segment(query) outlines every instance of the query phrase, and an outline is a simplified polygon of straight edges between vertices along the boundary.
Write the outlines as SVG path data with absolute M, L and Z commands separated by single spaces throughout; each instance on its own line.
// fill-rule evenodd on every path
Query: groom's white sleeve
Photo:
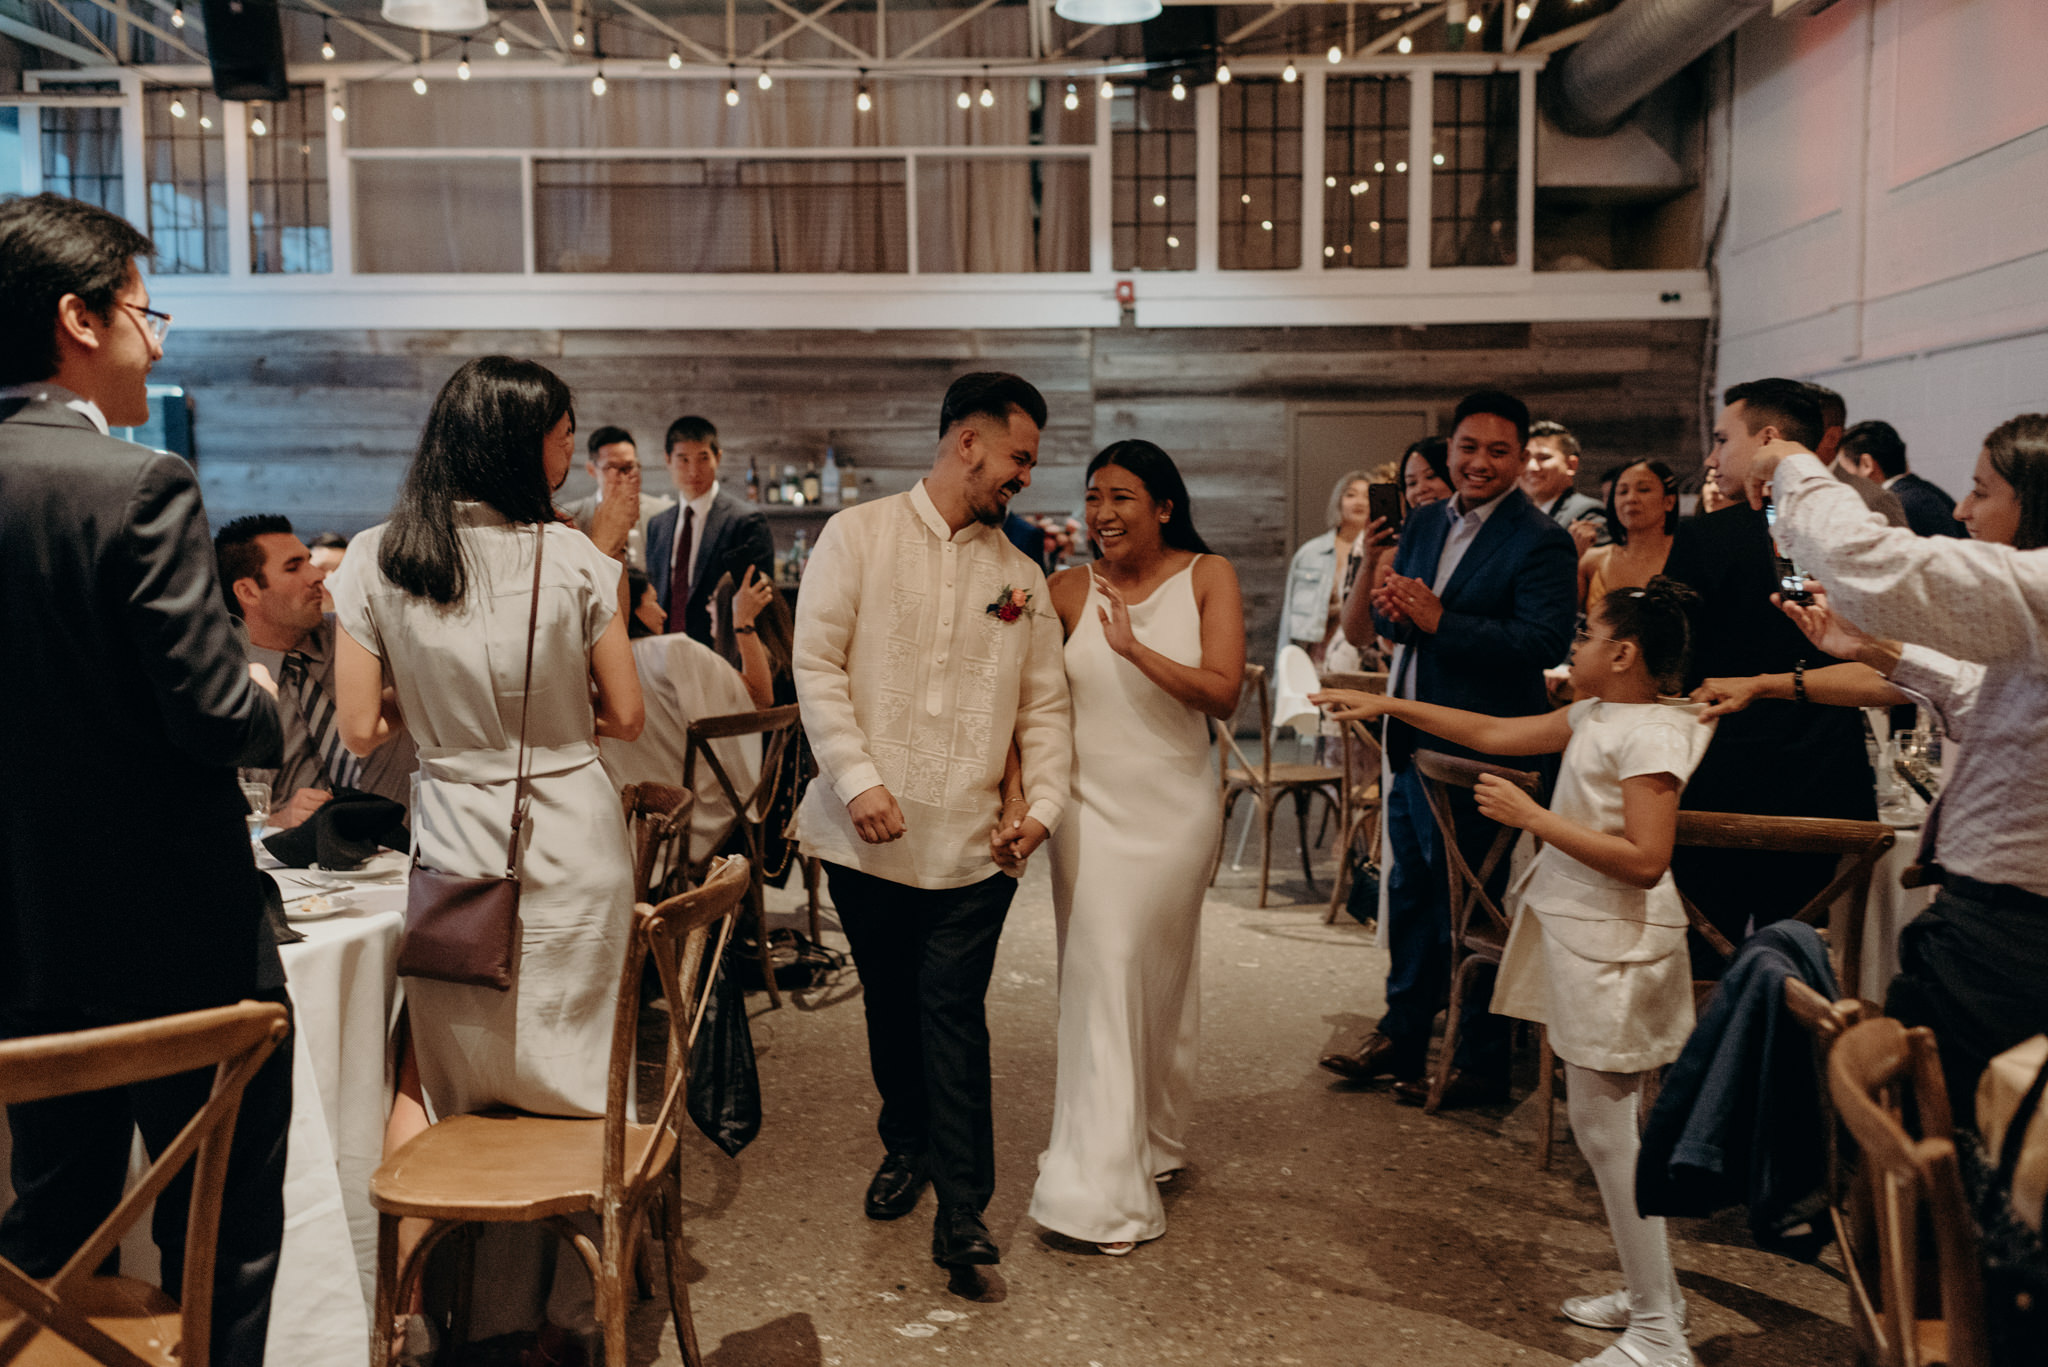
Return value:
M 1033 633 L 1021 676 L 1015 729 L 1029 816 L 1041 823 L 1049 833 L 1057 829 L 1068 800 L 1073 749 L 1071 708 L 1064 661 L 1064 633 L 1041 574 L 1033 599 L 1035 606 L 1026 618 Z
M 859 540 L 833 535 L 837 528 L 828 521 L 812 555 L 798 601 L 792 655 L 792 671 L 806 733 L 821 772 L 843 804 L 882 781 L 856 717 L 847 670 L 858 607 L 862 568 L 858 560 Z

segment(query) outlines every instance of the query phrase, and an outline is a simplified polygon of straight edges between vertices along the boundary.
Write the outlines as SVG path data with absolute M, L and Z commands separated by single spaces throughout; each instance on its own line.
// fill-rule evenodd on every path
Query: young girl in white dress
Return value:
M 1228 561 L 1210 553 L 1193 528 L 1185 486 L 1169 455 L 1148 441 L 1117 442 L 1097 455 L 1087 469 L 1086 523 L 1099 560 L 1055 574 L 1048 591 L 1067 633 L 1064 655 L 1073 704 L 1073 802 L 1051 841 L 1052 880 L 1060 956 L 1057 1069 L 1053 1125 L 1029 1211 L 1040 1224 L 1115 1256 L 1164 1233 L 1164 1210 L 1157 1186 L 1183 1167 L 1192 1108 L 1199 1009 L 1196 970 L 1201 905 L 1222 826 L 1207 720 L 1235 714 L 1245 659 L 1239 583 Z
M 1662 1220 L 1636 1214 L 1637 1104 L 1645 1074 L 1677 1058 L 1694 1023 L 1686 916 L 1669 872 L 1680 793 L 1713 735 L 1696 704 L 1660 695 L 1682 677 L 1688 644 L 1688 589 L 1660 575 L 1643 588 L 1617 589 L 1596 605 L 1575 638 L 1569 672 L 1578 702 L 1542 717 L 1497 718 L 1404 700 L 1336 690 L 1312 696 L 1342 719 L 1391 715 L 1454 743 L 1493 754 L 1565 754 L 1549 810 L 1500 777 L 1482 776 L 1475 796 L 1482 815 L 1528 832 L 1543 843 L 1508 890 L 1514 918 L 1492 1002 L 1493 1011 L 1546 1024 L 1553 1049 L 1565 1063 L 1571 1128 L 1598 1181 L 1626 1284 L 1625 1290 L 1565 1301 L 1564 1315 L 1592 1327 L 1626 1329 L 1620 1340 L 1579 1367 L 1694 1367 Z

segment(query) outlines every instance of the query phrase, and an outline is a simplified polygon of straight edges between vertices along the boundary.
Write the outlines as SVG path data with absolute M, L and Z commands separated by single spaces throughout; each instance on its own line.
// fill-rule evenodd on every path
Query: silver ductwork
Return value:
M 1770 9 L 1772 0 L 1623 0 L 1589 36 L 1552 65 L 1548 87 L 1549 114 L 1562 129 L 1577 136 L 1597 136 L 1615 129 L 1638 103 L 1754 15 Z

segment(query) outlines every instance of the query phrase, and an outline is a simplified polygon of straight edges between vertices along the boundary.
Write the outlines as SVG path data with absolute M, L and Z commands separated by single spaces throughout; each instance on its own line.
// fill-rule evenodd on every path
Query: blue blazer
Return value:
M 1373 614 L 1378 633 L 1407 647 L 1418 700 L 1495 716 L 1535 715 L 1549 709 L 1542 671 L 1567 657 L 1577 611 L 1577 556 L 1572 538 L 1518 488 L 1511 490 L 1482 526 L 1441 595 L 1444 611 L 1438 631 L 1431 633 Z M 1447 499 L 1415 511 L 1403 528 L 1394 572 L 1433 583 L 1456 501 Z M 1389 720 L 1386 750 L 1395 769 L 1405 768 L 1417 744 L 1414 728 Z M 1432 750 L 1495 759 L 1434 738 L 1421 742 Z M 1529 768 L 1527 757 L 1502 761 Z
M 711 644 L 710 598 L 717 581 L 729 569 L 736 584 L 744 577 L 744 565 L 755 564 L 763 576 L 773 576 L 774 545 L 764 515 L 758 510 L 721 490 L 715 496 L 702 528 L 696 531 L 690 594 L 685 607 L 684 633 L 705 644 Z M 647 525 L 647 572 L 664 612 L 669 609 L 675 540 L 681 509 L 680 502 L 655 515 Z

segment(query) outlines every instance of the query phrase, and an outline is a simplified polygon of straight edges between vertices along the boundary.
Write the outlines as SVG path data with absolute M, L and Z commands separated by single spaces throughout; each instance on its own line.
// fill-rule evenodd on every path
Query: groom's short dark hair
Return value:
M 984 416 L 1006 425 L 1013 411 L 1021 411 L 1041 429 L 1046 425 L 1048 410 L 1044 398 L 1034 386 L 1017 375 L 1004 372 L 976 372 L 961 376 L 950 385 L 942 404 L 939 423 L 939 436 L 943 439 L 955 426 L 972 417 Z

